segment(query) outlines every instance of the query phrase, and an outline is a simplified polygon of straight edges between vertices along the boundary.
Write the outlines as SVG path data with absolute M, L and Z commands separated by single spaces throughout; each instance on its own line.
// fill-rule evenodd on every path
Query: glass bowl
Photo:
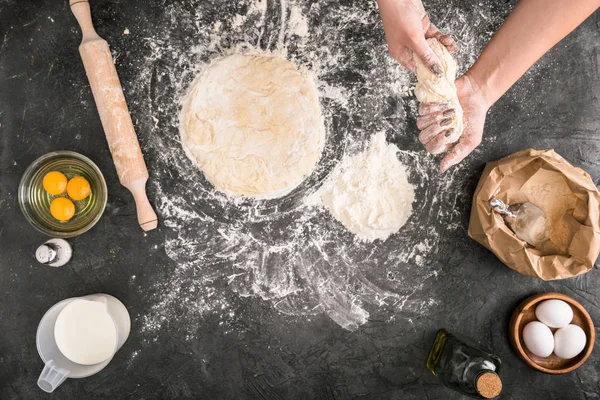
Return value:
M 65 238 L 77 236 L 89 230 L 97 223 L 104 211 L 107 200 L 107 189 L 105 180 L 99 168 L 88 158 L 78 153 L 70 151 L 55 151 L 42 156 L 34 161 L 26 170 L 20 182 L 18 192 L 19 203 L 22 213 L 30 224 L 40 232 L 55 238 Z M 68 197 L 66 192 L 59 195 L 50 195 L 43 187 L 43 178 L 50 171 L 60 171 L 69 179 L 76 176 L 83 176 L 90 184 L 91 194 L 84 200 L 72 200 L 75 206 L 75 215 L 67 221 L 59 221 L 50 214 L 50 202 L 58 197 Z

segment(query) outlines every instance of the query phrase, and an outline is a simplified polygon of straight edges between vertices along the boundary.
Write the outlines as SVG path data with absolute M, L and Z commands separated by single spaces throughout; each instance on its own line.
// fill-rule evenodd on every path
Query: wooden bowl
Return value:
M 510 321 L 509 334 L 512 345 L 519 356 L 524 360 L 526 364 L 535 369 L 550 374 L 562 374 L 570 372 L 580 367 L 588 359 L 592 352 L 595 340 L 595 332 L 593 322 L 590 316 L 581 304 L 572 298 L 560 293 L 549 292 L 535 295 L 528 298 L 521 303 L 514 312 Z M 570 305 L 574 315 L 571 323 L 580 326 L 585 332 L 587 339 L 586 345 L 583 351 L 575 357 L 567 360 L 557 357 L 554 353 L 545 358 L 539 357 L 533 354 L 525 347 L 522 335 L 523 329 L 527 323 L 537 320 L 535 314 L 535 310 L 538 304 L 548 299 L 556 299 L 564 301 Z M 558 329 L 550 328 L 553 333 Z

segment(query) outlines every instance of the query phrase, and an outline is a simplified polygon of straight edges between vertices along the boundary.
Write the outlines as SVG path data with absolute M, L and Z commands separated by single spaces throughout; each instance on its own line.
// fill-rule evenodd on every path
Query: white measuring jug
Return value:
M 38 352 L 45 364 L 44 368 L 38 379 L 38 386 L 46 392 L 51 393 L 67 378 L 82 378 L 90 376 L 100 371 L 110 362 L 114 355 L 122 346 L 129 336 L 131 323 L 129 314 L 123 303 L 114 297 L 107 294 L 94 294 L 86 296 L 66 299 L 52 306 L 44 315 L 37 329 L 36 340 Z M 55 338 L 55 323 L 60 313 L 68 304 L 77 299 L 84 299 L 90 301 L 96 301 L 104 304 L 108 313 L 114 322 L 117 334 L 117 339 L 115 347 L 110 357 L 101 363 L 90 365 L 84 365 L 73 362 L 61 353 Z

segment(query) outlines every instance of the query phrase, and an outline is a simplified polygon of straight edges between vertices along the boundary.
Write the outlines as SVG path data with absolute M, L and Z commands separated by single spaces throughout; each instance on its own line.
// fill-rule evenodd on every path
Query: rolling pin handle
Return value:
M 129 189 L 135 200 L 138 219 L 141 228 L 145 231 L 153 230 L 158 226 L 158 218 L 151 205 L 147 197 L 146 190 L 146 179 L 142 179 L 131 182 L 124 186 Z
M 70 0 L 70 4 L 71 10 L 79 24 L 81 28 L 84 39 L 93 37 L 98 36 L 93 26 L 89 2 L 86 0 Z

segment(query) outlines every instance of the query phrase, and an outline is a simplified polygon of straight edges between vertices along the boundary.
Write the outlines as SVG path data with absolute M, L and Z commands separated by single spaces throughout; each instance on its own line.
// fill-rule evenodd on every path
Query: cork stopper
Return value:
M 497 396 L 501 393 L 502 387 L 502 383 L 499 376 L 493 372 L 485 372 L 477 377 L 476 384 L 476 388 L 479 394 L 485 398 L 491 399 Z

